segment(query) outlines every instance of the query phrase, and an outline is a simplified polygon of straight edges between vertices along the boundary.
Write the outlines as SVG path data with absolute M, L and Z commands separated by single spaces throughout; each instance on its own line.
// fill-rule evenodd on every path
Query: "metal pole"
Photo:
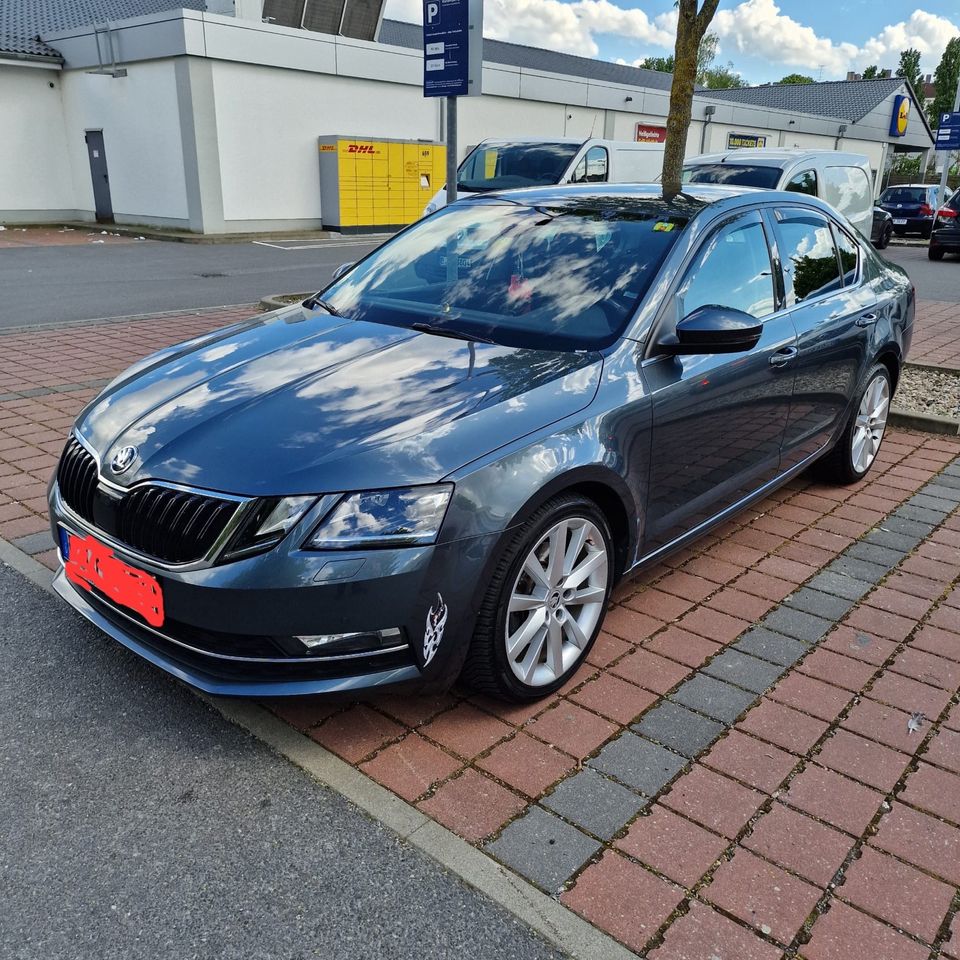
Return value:
M 447 96 L 446 101 L 446 201 L 449 205 L 457 200 L 457 96 Z
M 938 197 L 938 208 L 946 203 L 947 197 L 947 183 L 948 173 L 950 165 L 951 151 L 943 151 L 944 156 L 943 169 L 940 182 Z M 954 112 L 960 111 L 960 75 L 958 79 L 953 108 Z

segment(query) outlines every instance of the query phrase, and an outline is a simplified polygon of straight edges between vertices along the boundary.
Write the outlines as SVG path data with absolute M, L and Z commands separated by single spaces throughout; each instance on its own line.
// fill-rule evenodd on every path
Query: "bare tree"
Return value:
M 670 102 L 662 177 L 664 194 L 673 195 L 680 192 L 682 170 L 687 134 L 691 120 L 692 102 L 698 67 L 698 54 L 701 42 L 716 12 L 720 0 L 693 0 L 677 0 L 678 19 Z

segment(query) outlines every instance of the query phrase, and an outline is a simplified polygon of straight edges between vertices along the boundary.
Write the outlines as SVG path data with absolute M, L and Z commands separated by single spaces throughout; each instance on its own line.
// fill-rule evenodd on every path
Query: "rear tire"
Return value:
M 516 702 L 530 702 L 549 695 L 561 687 L 579 669 L 600 631 L 614 578 L 614 554 L 612 537 L 605 516 L 593 501 L 577 493 L 566 493 L 549 500 L 526 521 L 503 549 L 481 605 L 462 677 L 468 685 L 491 696 Z
M 933 261 L 939 261 L 943 260 L 944 254 L 944 250 L 941 248 L 936 248 L 932 246 L 928 246 L 928 258 Z
M 880 250 L 886 249 L 889 245 L 892 234 L 892 228 L 889 223 L 881 230 L 881 235 L 877 244 L 876 248 Z
M 874 463 L 885 433 L 892 393 L 890 374 L 883 364 L 877 363 L 871 369 L 842 435 L 833 449 L 818 463 L 818 472 L 825 481 L 841 485 L 849 485 L 862 479 Z

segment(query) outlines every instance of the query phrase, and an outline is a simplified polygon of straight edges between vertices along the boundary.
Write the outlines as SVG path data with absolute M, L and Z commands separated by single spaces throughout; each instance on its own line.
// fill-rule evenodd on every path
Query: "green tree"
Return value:
M 647 57 L 643 59 L 639 65 L 643 68 L 661 72 L 672 73 L 674 66 L 674 58 L 672 54 L 667 56 Z
M 952 111 L 958 78 L 960 74 L 960 36 L 951 39 L 947 44 L 943 55 L 937 67 L 934 75 L 935 97 L 929 108 L 929 117 L 932 125 L 937 127 L 940 113 Z
M 876 65 L 870 65 L 863 70 L 862 77 L 863 80 L 879 78 L 880 73 L 880 68 Z
M 707 85 L 708 74 L 716 57 L 719 38 L 715 33 L 706 33 L 698 46 L 697 63 L 697 83 L 701 85 Z M 662 72 L 673 73 L 675 60 L 673 54 L 666 56 L 647 57 L 640 63 L 641 67 Z
M 813 78 L 809 76 L 797 73 L 790 73 L 777 82 L 780 84 L 810 84 L 815 82 Z
M 720 0 L 677 0 L 678 17 L 673 71 L 662 174 L 663 193 L 667 195 L 677 195 L 681 189 L 682 166 L 692 110 L 692 102 L 699 64 L 699 50 L 718 6 Z
M 739 73 L 734 70 L 732 62 L 728 62 L 726 66 L 711 67 L 706 70 L 702 77 L 698 77 L 698 83 L 709 89 L 716 89 L 739 88 L 747 85 Z
M 920 51 L 914 48 L 909 48 L 901 52 L 898 67 L 896 71 L 896 76 L 906 79 L 909 83 L 915 95 L 922 103 L 923 97 L 923 89 L 922 74 L 920 64 Z

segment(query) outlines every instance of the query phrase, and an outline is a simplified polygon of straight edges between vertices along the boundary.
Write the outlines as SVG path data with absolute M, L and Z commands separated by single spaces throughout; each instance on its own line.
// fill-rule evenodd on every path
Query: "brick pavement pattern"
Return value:
M 332 704 L 308 699 L 267 704 L 277 715 L 641 954 L 661 960 L 803 958 L 807 960 L 960 960 L 960 441 L 891 430 L 866 481 L 839 489 L 800 477 L 691 546 L 618 589 L 599 639 L 578 674 L 557 694 L 533 705 L 506 705 L 462 689 L 429 697 L 383 697 L 365 704 Z M 55 565 L 46 530 L 44 490 L 73 416 L 107 379 L 142 354 L 244 316 L 250 307 L 0 336 L 0 535 Z
M 954 370 L 960 370 L 960 303 L 945 301 L 918 301 L 914 336 L 909 356 L 910 363 L 943 367 Z

